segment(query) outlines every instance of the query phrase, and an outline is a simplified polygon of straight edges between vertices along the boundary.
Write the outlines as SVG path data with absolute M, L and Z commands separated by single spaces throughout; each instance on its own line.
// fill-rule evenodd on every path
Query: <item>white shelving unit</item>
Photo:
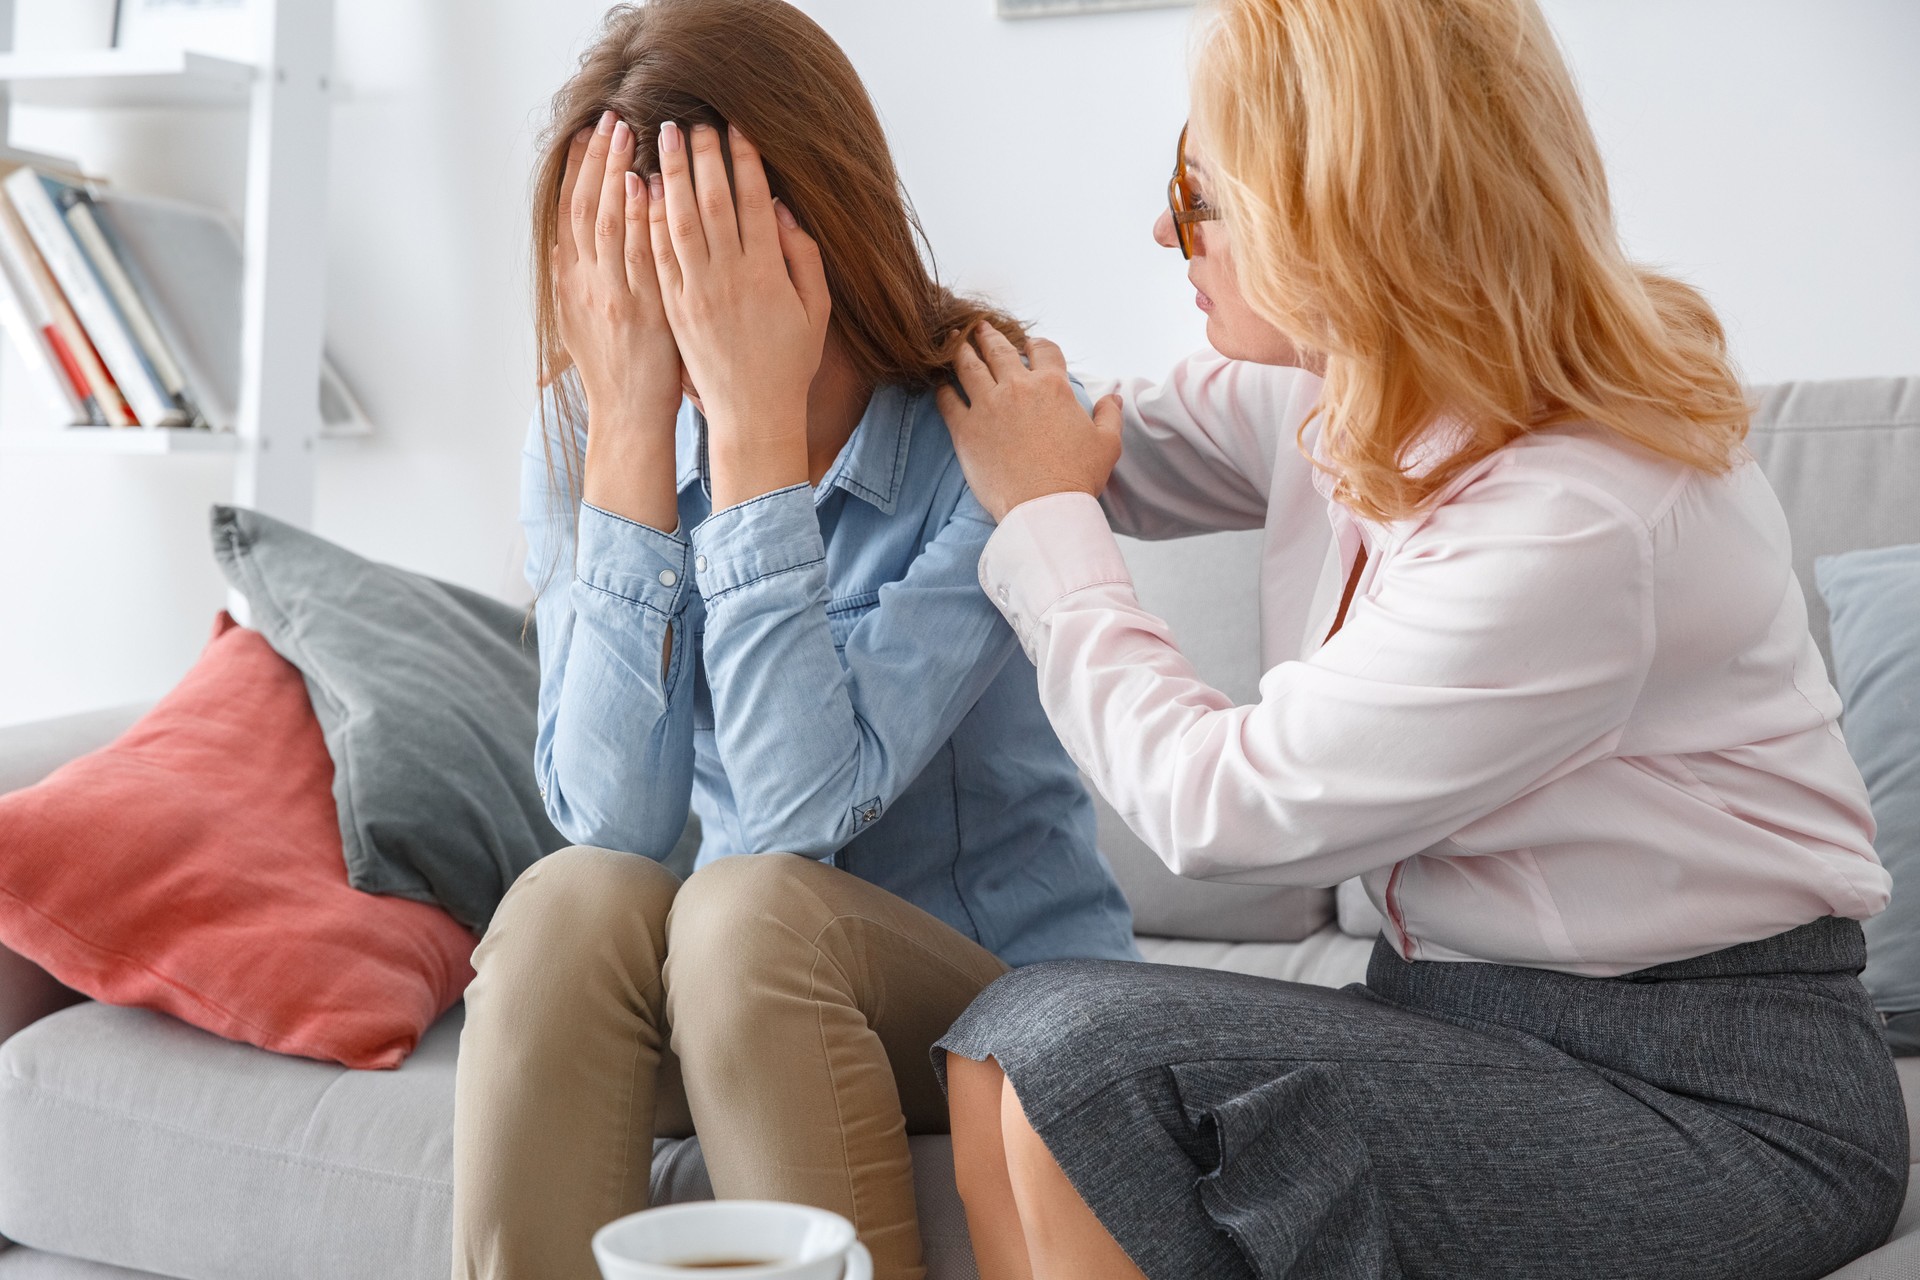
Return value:
M 73 428 L 65 431 L 0 435 L 7 452 L 231 455 L 235 472 L 234 500 L 300 526 L 310 525 L 313 505 L 313 458 L 322 441 L 318 397 L 324 330 L 324 270 L 333 0 L 249 0 L 258 11 L 259 52 L 253 64 L 189 52 L 120 49 L 11 53 L 14 0 L 0 0 L 0 140 L 9 140 L 12 104 L 80 110 L 170 107 L 224 108 L 249 112 L 245 197 L 241 375 L 237 430 L 231 434 L 162 429 Z
M 0 55 L 0 81 L 5 81 L 12 104 L 85 109 L 157 107 L 247 107 L 254 85 L 257 69 L 249 64 L 187 51 L 109 49 Z

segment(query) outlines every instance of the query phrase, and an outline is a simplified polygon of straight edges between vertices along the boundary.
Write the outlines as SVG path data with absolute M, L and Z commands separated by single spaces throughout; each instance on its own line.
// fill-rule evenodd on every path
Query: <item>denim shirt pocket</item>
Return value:
M 852 631 L 878 604 L 879 592 L 875 590 L 835 598 L 829 601 L 827 608 L 828 623 L 836 650 L 844 652 Z

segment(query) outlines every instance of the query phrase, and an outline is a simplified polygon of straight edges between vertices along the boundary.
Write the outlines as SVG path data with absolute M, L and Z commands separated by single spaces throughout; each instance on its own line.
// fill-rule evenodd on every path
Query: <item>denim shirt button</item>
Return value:
M 662 586 L 671 587 L 678 581 L 677 575 L 672 569 L 662 569 L 658 576 L 658 580 Z
M 1000 604 L 1005 605 L 1010 602 L 1010 593 L 1007 586 L 1001 585 L 996 592 L 996 597 Z
M 695 563 L 696 571 L 704 573 L 707 567 L 707 561 L 704 555 L 696 556 Z

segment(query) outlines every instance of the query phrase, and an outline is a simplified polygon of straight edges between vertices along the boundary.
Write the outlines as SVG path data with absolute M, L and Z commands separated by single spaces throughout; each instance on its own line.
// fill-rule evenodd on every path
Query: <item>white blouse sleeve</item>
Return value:
M 1335 638 L 1304 661 L 1282 662 L 1265 673 L 1257 704 L 1239 706 L 1198 678 L 1161 620 L 1141 607 L 1102 513 L 1085 495 L 1054 495 L 1011 511 L 982 558 L 981 580 L 1007 616 L 1037 668 L 1042 701 L 1071 754 L 1134 830 L 1180 876 L 1241 882 L 1322 886 L 1402 860 L 1612 748 L 1646 677 L 1652 653 L 1651 547 L 1645 528 L 1615 498 L 1563 475 L 1516 475 L 1495 467 L 1430 514 L 1390 558 Z
M 1233 361 L 1211 352 L 1191 356 L 1158 385 L 1144 379 L 1087 383 L 1092 398 L 1118 392 L 1123 408 L 1123 453 L 1101 501 L 1117 533 L 1157 540 L 1215 531 L 1262 527 L 1271 500 L 1319 502 L 1311 484 L 1311 466 L 1296 448 L 1297 431 L 1318 400 L 1321 380 L 1303 370 Z M 1295 481 L 1299 493 L 1273 494 L 1277 458 L 1282 482 Z

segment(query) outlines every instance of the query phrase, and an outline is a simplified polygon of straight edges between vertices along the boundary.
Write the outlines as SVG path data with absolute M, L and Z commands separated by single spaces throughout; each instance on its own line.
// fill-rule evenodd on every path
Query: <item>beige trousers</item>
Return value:
M 801 1201 L 850 1217 L 876 1260 L 876 1278 L 919 1280 L 923 1272 L 907 1134 L 947 1132 L 947 1109 L 928 1051 L 979 991 L 1007 968 L 992 954 L 906 901 L 820 862 L 778 854 L 723 859 L 681 883 L 658 863 L 633 855 L 577 846 L 552 854 L 524 873 L 505 898 L 478 949 L 459 1059 L 455 1116 L 454 1275 L 457 1280 L 587 1280 L 598 1275 L 588 1244 L 598 1226 L 647 1205 L 654 1136 L 698 1135 L 717 1197 Z

